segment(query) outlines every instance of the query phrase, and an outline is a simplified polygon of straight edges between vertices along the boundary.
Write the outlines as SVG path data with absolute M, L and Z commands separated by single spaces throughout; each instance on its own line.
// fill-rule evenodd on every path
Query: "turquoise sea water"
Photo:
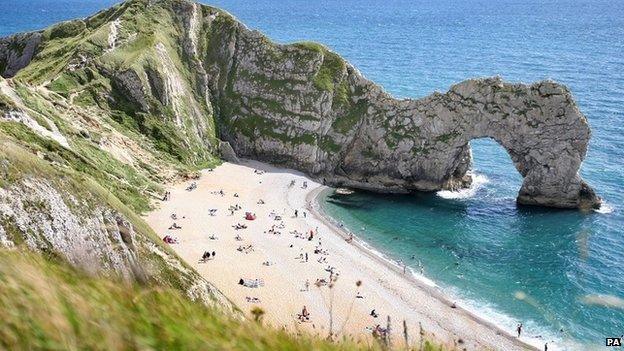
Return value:
M 470 77 L 500 75 L 507 80 L 529 82 L 549 78 L 565 83 L 571 88 L 582 111 L 589 119 L 593 134 L 587 158 L 582 168 L 582 175 L 607 202 L 603 213 L 586 213 L 517 207 L 514 202 L 521 180 L 504 150 L 491 140 L 473 141 L 476 173 L 480 186 L 462 193 L 420 194 L 405 196 L 386 196 L 362 193 L 339 199 L 325 198 L 322 203 L 326 211 L 388 257 L 403 260 L 415 268 L 421 260 L 427 275 L 510 330 L 516 322 L 523 321 L 528 335 L 542 335 L 544 340 L 563 340 L 565 349 L 572 343 L 581 343 L 577 350 L 604 346 L 604 337 L 624 335 L 624 309 L 582 303 L 586 295 L 608 295 L 624 299 L 624 165 L 624 1 L 537 0 L 463 0 L 315 1 L 219 0 L 209 4 L 227 9 L 250 27 L 261 30 L 275 40 L 285 43 L 301 40 L 321 41 L 351 61 L 365 75 L 398 97 L 420 97 Z M 0 35 L 41 28 L 58 20 L 84 16 L 115 2 L 105 0 L 17 1 L 1 0 L 0 5 Z

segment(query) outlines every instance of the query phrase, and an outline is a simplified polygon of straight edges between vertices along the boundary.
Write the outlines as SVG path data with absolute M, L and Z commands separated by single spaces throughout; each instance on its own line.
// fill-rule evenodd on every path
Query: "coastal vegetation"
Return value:
M 0 314 L 4 325 L 0 330 L 0 348 L 14 350 L 84 349 L 101 350 L 123 350 L 140 349 L 177 350 L 199 349 L 210 350 L 302 350 L 349 351 L 382 349 L 379 345 L 363 345 L 348 341 L 332 342 L 306 335 L 296 335 L 264 326 L 258 322 L 248 321 L 227 315 L 223 311 L 190 301 L 177 290 L 158 286 L 146 286 L 89 276 L 65 264 L 56 263 L 23 250 L 9 252 L 2 250 L 0 256 Z M 424 350 L 434 350 L 429 346 Z

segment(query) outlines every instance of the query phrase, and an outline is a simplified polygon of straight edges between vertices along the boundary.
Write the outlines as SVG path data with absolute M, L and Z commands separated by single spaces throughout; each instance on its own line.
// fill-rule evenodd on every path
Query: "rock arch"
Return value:
M 386 134 L 375 121 L 374 112 L 368 116 L 369 122 L 360 132 L 354 147 L 343 160 L 340 167 L 351 185 L 370 189 L 392 183 L 406 190 L 426 190 L 453 189 L 470 185 L 471 179 L 467 173 L 471 166 L 472 157 L 469 141 L 485 137 L 493 139 L 505 149 L 523 180 L 517 199 L 518 203 L 565 208 L 598 207 L 601 201 L 593 191 L 581 178 L 578 172 L 586 153 L 591 132 L 585 117 L 580 113 L 569 92 L 564 86 L 547 81 L 530 85 L 505 83 L 499 78 L 466 80 L 452 87 L 445 95 L 437 93 L 419 100 L 403 100 L 389 106 L 378 106 L 378 111 L 390 117 L 386 119 Z M 375 174 L 368 174 L 364 182 L 358 181 L 363 175 L 352 171 L 368 167 L 360 162 L 375 152 L 378 156 Z M 394 144 L 386 142 L 395 130 L 401 130 L 403 134 Z

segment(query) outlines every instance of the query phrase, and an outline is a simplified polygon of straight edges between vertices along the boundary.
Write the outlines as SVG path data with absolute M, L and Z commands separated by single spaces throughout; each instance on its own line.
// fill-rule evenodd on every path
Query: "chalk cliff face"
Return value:
M 26 66 L 31 60 L 41 41 L 41 34 L 37 32 L 29 33 L 19 34 L 5 38 L 0 38 L 0 76 L 7 77 L 11 77 L 18 71 Z

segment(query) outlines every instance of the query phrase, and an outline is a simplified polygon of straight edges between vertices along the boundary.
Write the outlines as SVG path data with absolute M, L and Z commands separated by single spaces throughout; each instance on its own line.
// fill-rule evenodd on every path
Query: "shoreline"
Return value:
M 372 327 L 392 319 L 392 344 L 404 348 L 401 322 L 407 323 L 408 343 L 413 346 L 423 342 L 423 336 L 450 350 L 462 349 L 537 350 L 536 346 L 514 337 L 491 322 L 459 306 L 451 307 L 453 301 L 437 288 L 433 281 L 401 273 L 403 269 L 358 238 L 348 243 L 346 231 L 324 213 L 317 198 L 327 188 L 299 172 L 249 160 L 242 160 L 239 164 L 224 163 L 211 171 L 203 170 L 198 180 L 178 183 L 167 187 L 171 194 L 170 201 L 158 202 L 159 206 L 143 218 L 162 237 L 169 234 L 179 241 L 171 246 L 178 255 L 215 286 L 251 319 L 251 308 L 259 307 L 264 310 L 267 324 L 296 333 L 304 332 L 321 337 L 330 334 L 370 345 Z M 311 320 L 303 323 L 296 317 L 303 305 L 313 312 Z M 314 283 L 331 277 L 334 271 L 339 278 L 332 288 Z M 250 288 L 239 284 L 239 279 L 256 279 L 262 282 L 260 286 Z M 207 261 L 199 260 L 205 250 L 217 255 Z M 172 230 L 172 214 L 177 214 L 176 222 L 180 227 Z M 253 220 L 245 219 L 245 211 L 256 215 Z M 197 186 L 190 190 L 186 189 L 193 181 Z M 308 237 L 315 227 L 314 239 Z M 235 229 L 237 224 L 243 224 L 245 228 Z M 239 210 L 230 211 L 235 203 Z M 372 315 L 375 310 L 380 318 Z
M 381 253 L 371 249 L 371 245 L 354 235 L 354 239 L 350 244 L 367 256 L 385 266 L 399 276 L 412 284 L 417 288 L 427 292 L 432 297 L 450 307 L 455 304 L 452 308 L 478 323 L 494 330 L 500 335 L 517 344 L 528 349 L 540 351 L 537 346 L 513 336 L 513 335 L 494 324 L 496 322 L 490 320 L 464 308 L 444 293 L 435 282 L 423 276 L 419 277 L 409 270 L 405 275 L 396 261 L 386 257 Z M 331 187 L 322 185 L 317 188 L 309 192 L 306 197 L 306 201 L 308 205 L 308 210 L 316 216 L 328 226 L 332 228 L 334 233 L 347 242 L 349 235 L 347 230 L 337 224 L 335 219 L 325 212 L 320 204 L 319 198 L 323 191 L 331 189 Z

